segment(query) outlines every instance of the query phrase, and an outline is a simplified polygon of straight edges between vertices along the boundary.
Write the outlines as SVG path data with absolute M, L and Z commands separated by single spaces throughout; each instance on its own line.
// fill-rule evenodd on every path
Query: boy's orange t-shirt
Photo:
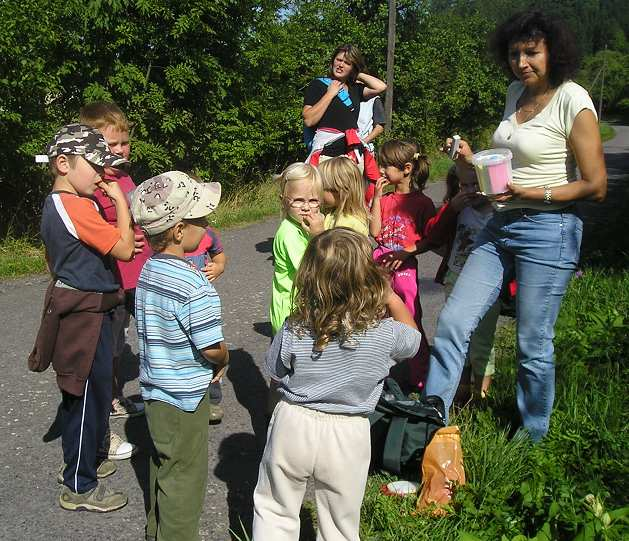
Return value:
M 49 194 L 46 198 L 42 212 L 41 235 L 45 245 L 48 262 L 53 276 L 69 286 L 83 291 L 110 292 L 118 290 L 119 286 L 111 270 L 111 259 L 108 254 L 121 237 L 119 230 L 106 222 L 100 214 L 97 204 L 90 198 L 67 192 L 60 191 Z

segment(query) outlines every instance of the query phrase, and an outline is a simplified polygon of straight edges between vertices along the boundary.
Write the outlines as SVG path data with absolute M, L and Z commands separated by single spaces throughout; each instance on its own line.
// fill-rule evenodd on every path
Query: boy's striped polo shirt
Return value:
M 140 371 L 139 379 L 143 400 L 160 400 L 186 411 L 194 411 L 206 392 L 213 375 L 213 365 L 202 356 L 201 350 L 223 341 L 220 299 L 214 288 L 201 273 L 183 259 L 165 254 L 155 254 L 146 263 L 140 275 L 136 291 L 136 318 L 139 341 Z

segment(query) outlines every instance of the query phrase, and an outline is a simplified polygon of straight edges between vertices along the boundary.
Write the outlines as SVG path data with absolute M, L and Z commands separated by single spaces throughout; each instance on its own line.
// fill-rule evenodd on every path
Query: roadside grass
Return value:
M 605 122 L 601 122 L 599 125 L 599 131 L 603 142 L 607 141 L 614 138 L 616 134 L 614 128 L 609 124 Z
M 431 164 L 430 167 L 430 171 L 429 182 L 434 182 L 438 181 L 445 180 L 447 173 L 449 169 L 454 163 L 449 157 L 442 153 L 437 154 L 439 155 L 431 156 L 430 160 Z
M 35 237 L 22 237 L 16 238 L 10 232 L 0 243 L 0 278 L 12 278 L 29 274 L 41 273 L 46 271 L 46 263 L 43 248 L 39 240 Z
M 257 183 L 243 185 L 231 190 L 225 194 L 215 213 L 210 216 L 210 224 L 220 230 L 224 228 L 245 225 L 275 214 L 279 215 L 279 196 L 276 182 L 270 177 Z M 16 237 L 9 233 L 0 243 L 0 279 L 15 278 L 31 274 L 46 272 L 46 265 L 43 247 L 40 240 L 36 235 Z
M 457 490 L 449 515 L 441 518 L 415 514 L 415 497 L 394 498 L 381 494 L 380 486 L 394 478 L 380 473 L 370 476 L 362 510 L 361 539 L 368 541 L 478 541 L 573 540 L 577 541 L 629 539 L 629 495 L 626 490 L 629 477 L 629 409 L 626 398 L 629 370 L 626 361 L 629 351 L 629 271 L 615 273 L 587 270 L 582 276 L 574 279 L 564 300 L 556 331 L 555 345 L 557 362 L 555 407 L 548 436 L 538 445 L 531 445 L 526 439 L 512 436 L 517 420 L 515 401 L 515 382 L 516 378 L 514 324 L 499 329 L 496 342 L 497 374 L 488 399 L 481 404 L 467 406 L 455 412 L 451 422 L 461 427 L 467 484 Z
M 211 225 L 219 229 L 249 224 L 274 214 L 279 216 L 280 204 L 278 184 L 270 177 L 257 183 L 245 184 L 227 192 L 214 213 L 210 217 Z
M 278 186 L 271 176 L 258 182 L 244 184 L 235 187 L 225 193 L 217 209 L 210 217 L 210 224 L 220 230 L 224 228 L 246 225 L 274 215 L 279 215 L 280 206 Z M 37 235 L 25 236 L 17 238 L 9 233 L 0 243 L 0 279 L 14 278 L 22 276 L 44 272 L 46 268 L 43 248 Z M 443 180 L 452 161 L 445 157 L 437 156 L 431 159 L 432 163 L 430 181 Z
M 280 209 L 277 185 L 271 177 L 256 183 L 243 184 L 225 194 L 221 203 L 211 218 L 211 225 L 219 229 L 249 224 L 274 214 L 278 214 Z M 16 237 L 9 232 L 0 242 L 0 279 L 14 278 L 44 272 L 46 268 L 43 248 L 36 234 Z M 431 162 L 429 182 L 444 180 L 453 161 L 440 152 L 430 157 Z M 604 122 L 600 124 L 601 138 L 605 141 L 615 137 L 615 130 L 608 124 Z

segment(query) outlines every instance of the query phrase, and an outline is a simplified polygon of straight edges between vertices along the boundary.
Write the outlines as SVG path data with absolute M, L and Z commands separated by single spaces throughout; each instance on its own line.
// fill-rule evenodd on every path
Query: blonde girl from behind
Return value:
M 311 228 L 322 229 L 323 218 L 319 210 L 322 190 L 320 177 L 316 168 L 308 164 L 299 162 L 289 165 L 278 177 L 283 219 L 276 233 L 273 244 L 274 272 L 270 313 L 273 335 L 277 332 L 291 311 L 293 282 L 309 239 Z
M 367 415 L 372 412 L 381 393 L 383 382 L 393 362 L 413 356 L 420 345 L 420 335 L 410 314 L 399 297 L 391 291 L 386 274 L 373 262 L 368 237 L 341 226 L 324 232 L 310 240 L 295 280 L 295 310 L 276 335 L 266 358 L 265 367 L 281 397 L 273 412 L 254 496 L 253 540 L 258 541 L 298 541 L 300 526 L 299 514 L 308 479 L 314 480 L 318 522 L 318 539 L 359 541 L 360 512 L 370 461 L 370 428 Z
M 367 236 L 369 232 L 369 216 L 364 201 L 364 182 L 360 171 L 354 162 L 344 155 L 323 161 L 318 167 L 323 185 L 323 201 L 325 210 L 332 210 L 325 216 L 324 225 L 325 230 L 335 227 L 347 227 Z

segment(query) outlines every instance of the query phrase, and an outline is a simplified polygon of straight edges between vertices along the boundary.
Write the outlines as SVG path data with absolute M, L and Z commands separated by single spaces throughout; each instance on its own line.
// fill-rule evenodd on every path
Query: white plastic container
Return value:
M 411 494 L 415 494 L 419 488 L 419 484 L 415 482 L 403 480 L 399 480 L 397 481 L 391 482 L 386 485 L 386 493 L 390 495 L 401 496 L 406 496 Z
M 508 188 L 508 184 L 512 179 L 512 168 L 511 164 L 512 154 L 509 149 L 498 148 L 487 150 L 474 154 L 472 158 L 472 162 L 476 170 L 479 184 L 482 193 L 486 195 L 494 195 L 504 193 Z

